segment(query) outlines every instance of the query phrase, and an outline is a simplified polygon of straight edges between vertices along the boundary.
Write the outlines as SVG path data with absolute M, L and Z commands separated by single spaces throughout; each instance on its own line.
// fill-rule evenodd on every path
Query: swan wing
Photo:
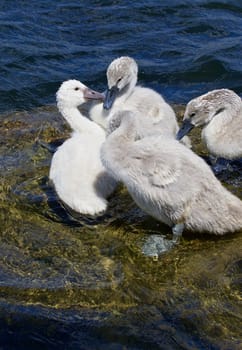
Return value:
M 134 159 L 140 163 L 141 175 L 147 179 L 150 185 L 158 187 L 164 187 L 173 183 L 175 183 L 181 174 L 181 162 L 179 158 L 174 156 L 174 150 L 167 147 L 163 150 L 161 146 L 162 145 L 154 143 L 145 147 L 139 148 L 139 152 L 134 152 Z
M 165 162 L 163 157 L 158 157 L 160 158 L 155 157 L 155 159 L 151 159 L 154 157 L 150 157 L 152 158 L 145 161 L 146 170 L 147 168 L 146 173 L 149 181 L 151 185 L 158 187 L 164 187 L 171 184 L 175 183 L 179 177 L 181 173 L 181 171 L 178 163 L 174 161 L 170 160 L 169 159 L 169 163 Z

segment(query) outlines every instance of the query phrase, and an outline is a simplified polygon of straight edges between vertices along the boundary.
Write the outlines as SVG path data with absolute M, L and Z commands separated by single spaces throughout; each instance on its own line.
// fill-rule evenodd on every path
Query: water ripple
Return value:
M 120 55 L 131 55 L 138 61 L 140 68 L 140 82 L 157 89 L 173 102 L 184 103 L 195 95 L 213 88 L 225 87 L 234 88 L 238 94 L 242 92 L 241 78 L 242 72 L 240 61 L 242 30 L 241 5 L 234 1 L 227 3 L 221 1 L 211 2 L 206 0 L 181 2 L 177 0 L 172 2 L 164 1 L 158 5 L 154 0 L 144 1 L 130 5 L 129 1 L 64 1 L 31 1 L 33 12 L 24 1 L 4 2 L 0 9 L 1 29 L 0 70 L 1 75 L 0 94 L 0 111 L 23 110 L 55 102 L 55 93 L 61 81 L 75 77 L 97 89 L 104 90 L 106 82 L 105 71 L 111 60 Z M 199 59 L 205 61 L 198 66 Z M 205 60 L 205 56 L 212 58 Z

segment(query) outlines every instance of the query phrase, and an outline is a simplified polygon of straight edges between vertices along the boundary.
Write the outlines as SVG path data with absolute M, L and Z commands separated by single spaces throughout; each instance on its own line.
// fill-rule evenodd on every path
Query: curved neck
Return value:
M 122 103 L 126 101 L 130 96 L 133 92 L 134 88 L 135 87 L 137 82 L 137 78 L 135 79 L 134 79 L 127 85 L 121 90 L 120 95 L 116 98 L 117 103 Z
M 123 117 L 121 121 L 121 125 L 113 132 L 109 135 L 109 139 L 113 141 L 113 142 L 117 142 L 114 140 L 121 140 L 124 142 L 119 144 L 122 148 L 128 142 L 134 142 L 137 135 L 136 120 L 136 118 L 133 114 L 132 116 L 128 115 Z
M 217 107 L 217 111 L 214 116 L 213 118 L 219 118 L 224 119 L 223 122 L 227 122 L 228 123 L 235 117 L 241 113 L 242 109 L 242 103 L 241 99 L 238 95 L 233 92 L 230 92 L 225 98 Z
M 119 127 L 108 136 L 102 147 L 101 152 L 101 158 L 104 165 L 112 174 L 116 178 L 120 180 L 122 178 L 122 174 L 124 169 L 127 165 L 129 161 L 130 157 L 125 157 L 129 153 L 132 148 L 132 144 L 135 140 L 136 134 L 136 124 L 130 117 L 124 116 Z
M 234 134 L 235 130 L 239 127 L 241 118 L 239 113 L 242 113 L 242 109 L 236 109 L 230 105 L 223 110 L 211 119 L 209 123 L 205 125 L 202 131 L 202 140 L 207 146 L 211 153 L 217 154 L 216 153 L 220 152 L 221 157 L 225 150 L 231 149 L 231 143 L 233 143 Z M 240 118 L 236 118 L 237 115 Z
M 65 106 L 58 102 L 57 106 L 62 115 L 68 123 L 73 130 L 78 132 L 93 133 L 100 133 L 100 129 L 103 134 L 103 130 L 100 127 L 99 125 L 85 117 L 79 110 L 77 107 Z

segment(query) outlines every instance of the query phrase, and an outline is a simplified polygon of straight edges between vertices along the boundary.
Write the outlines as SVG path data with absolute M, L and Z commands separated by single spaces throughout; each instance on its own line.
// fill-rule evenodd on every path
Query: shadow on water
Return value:
M 48 177 L 47 176 L 40 179 L 39 185 L 46 197 L 46 202 L 47 206 L 51 209 L 51 211 L 55 216 L 57 221 L 69 226 L 78 227 L 86 226 L 91 225 L 97 225 L 99 221 L 101 221 L 102 217 L 96 218 L 85 216 L 79 214 L 74 211 L 58 198 L 58 196 L 55 190 Z M 48 215 L 47 213 L 46 217 L 52 219 L 50 220 L 55 220 L 53 215 Z
M 96 218 L 78 217 L 59 201 L 48 179 L 48 173 L 52 154 L 38 143 L 39 138 L 48 144 L 54 141 L 67 138 L 69 133 L 54 107 L 50 106 L 32 111 L 7 115 L 0 121 L 1 142 L 0 147 L 0 223 L 1 227 L 0 240 L 0 348 L 9 349 L 111 349 L 239 349 L 241 345 L 241 312 L 242 238 L 240 233 L 219 237 L 186 233 L 179 244 L 172 250 L 155 259 L 144 256 L 142 246 L 151 234 L 162 234 L 169 237 L 170 231 L 167 227 L 145 215 L 132 201 L 125 189 L 120 186 L 110 199 L 110 204 L 106 215 Z M 241 177 L 237 168 L 231 172 L 224 172 L 221 176 L 223 183 L 241 198 Z M 196 150 L 201 156 L 206 154 L 200 143 L 199 131 L 192 136 Z

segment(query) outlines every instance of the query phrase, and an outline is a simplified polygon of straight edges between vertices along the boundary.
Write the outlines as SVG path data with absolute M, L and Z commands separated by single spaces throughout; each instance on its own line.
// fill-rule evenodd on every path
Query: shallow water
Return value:
M 188 100 L 213 88 L 228 87 L 242 94 L 241 48 L 242 44 L 242 5 L 237 1 L 177 1 L 141 1 L 137 2 L 102 0 L 76 1 L 38 1 L 12 0 L 0 2 L 1 35 L 0 56 L 0 294 L 0 349 L 28 349 L 175 349 L 238 349 L 242 348 L 241 309 L 242 238 L 240 233 L 218 238 L 211 236 L 185 233 L 180 243 L 172 250 L 156 259 L 146 257 L 141 250 L 151 233 L 172 236 L 168 228 L 147 216 L 135 206 L 124 188 L 120 187 L 111 198 L 107 214 L 99 218 L 79 217 L 68 212 L 58 200 L 48 181 L 49 167 L 52 155 L 40 142 L 55 142 L 68 137 L 69 131 L 55 108 L 55 93 L 62 81 L 75 77 L 93 88 L 104 90 L 106 86 L 105 71 L 111 60 L 121 55 L 130 55 L 138 61 L 140 83 L 154 88 L 165 96 L 169 102 L 184 105 L 175 109 L 180 117 Z M 233 172 L 222 172 L 219 177 L 226 187 L 242 199 L 242 180 L 241 169 L 235 167 Z M 207 155 L 200 143 L 199 129 L 191 133 L 196 152 Z
M 0 334 L 1 346 L 5 349 L 58 349 L 62 347 L 69 349 L 152 349 L 239 349 L 241 345 L 241 308 L 242 238 L 240 233 L 219 238 L 194 234 L 185 234 L 180 243 L 172 250 L 156 259 L 146 257 L 142 252 L 142 246 L 151 234 L 163 234 L 169 237 L 170 233 L 168 228 L 145 215 L 135 205 L 122 187 L 112 196 L 107 214 L 100 219 L 74 218 L 58 202 L 48 182 L 48 171 L 52 154 L 40 145 L 39 140 L 50 142 L 67 136 L 69 131 L 63 123 L 54 106 L 27 112 L 6 115 L 0 125 L 1 142 L 0 153 L 2 158 L 0 170 L 1 184 L 0 220 L 1 224 L 0 245 L 0 293 L 1 323 Z M 242 177 L 236 176 L 237 186 L 233 185 L 233 173 L 224 178 L 235 194 L 240 195 Z M 198 143 L 197 150 L 202 153 L 203 149 Z

